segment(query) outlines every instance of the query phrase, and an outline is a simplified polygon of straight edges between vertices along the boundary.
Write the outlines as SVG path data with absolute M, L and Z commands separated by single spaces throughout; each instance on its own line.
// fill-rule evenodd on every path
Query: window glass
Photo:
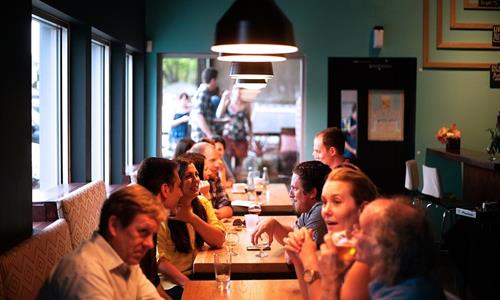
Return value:
M 128 170 L 133 164 L 133 58 L 132 54 L 128 53 L 126 55 L 126 66 L 125 73 L 126 71 L 125 92 L 125 154 L 125 165 Z
M 67 29 L 33 14 L 32 19 L 31 41 L 32 73 L 31 79 L 32 97 L 32 107 L 31 111 L 32 121 L 32 188 L 36 190 L 46 190 L 68 181 L 68 151 L 67 134 L 68 130 L 67 101 Z
M 92 180 L 102 179 L 109 184 L 109 105 L 109 46 L 96 40 L 92 40 L 92 56 L 91 103 L 91 176 Z

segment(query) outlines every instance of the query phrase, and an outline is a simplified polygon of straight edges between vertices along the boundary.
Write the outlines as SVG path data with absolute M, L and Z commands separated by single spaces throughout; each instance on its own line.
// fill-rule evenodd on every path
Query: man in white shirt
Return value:
M 40 293 L 39 299 L 162 299 L 153 285 L 142 272 L 138 264 L 146 252 L 153 247 L 153 236 L 156 232 L 161 222 L 165 221 L 166 212 L 161 202 L 145 188 L 137 184 L 133 184 L 125 187 L 110 195 L 103 205 L 100 218 L 99 228 L 88 241 L 83 242 L 77 249 L 63 257 L 53 270 L 49 278 Z

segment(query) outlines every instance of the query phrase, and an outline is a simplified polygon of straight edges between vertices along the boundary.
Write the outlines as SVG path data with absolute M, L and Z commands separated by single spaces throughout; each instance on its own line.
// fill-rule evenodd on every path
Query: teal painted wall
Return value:
M 438 128 L 456 121 L 463 134 L 462 147 L 483 151 L 489 142 L 486 128 L 495 126 L 496 115 L 500 108 L 500 89 L 489 89 L 489 73 L 485 71 L 441 70 L 422 69 L 423 0 L 394 0 L 390 1 L 368 0 L 330 1 L 276 0 L 278 4 L 293 24 L 299 49 L 304 54 L 306 63 L 306 122 L 305 126 L 306 160 L 311 158 L 313 135 L 327 125 L 327 57 L 335 56 L 417 57 L 419 69 L 417 76 L 416 149 L 416 156 L 420 164 L 425 161 L 425 149 L 429 147 L 444 147 L 433 137 Z M 153 41 L 153 52 L 147 55 L 146 104 L 146 154 L 154 155 L 156 147 L 156 56 L 158 52 L 190 53 L 210 53 L 215 24 L 231 4 L 230 0 L 205 1 L 193 0 L 177 1 L 151 0 L 146 2 L 146 38 Z M 384 48 L 377 53 L 370 48 L 372 27 L 376 25 L 384 25 Z M 500 63 L 500 51 L 490 51 L 488 55 Z M 487 21 L 491 20 L 491 12 L 474 12 L 475 16 L 488 15 Z M 453 53 L 440 51 L 440 58 Z M 467 54 L 470 60 L 474 60 L 474 54 Z

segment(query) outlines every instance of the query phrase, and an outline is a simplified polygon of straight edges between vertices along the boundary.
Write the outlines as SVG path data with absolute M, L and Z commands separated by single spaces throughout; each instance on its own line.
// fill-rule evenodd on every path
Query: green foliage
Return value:
M 162 68 L 163 80 L 165 84 L 171 84 L 177 82 L 186 82 L 196 84 L 197 79 L 197 75 L 198 63 L 196 58 L 164 58 L 162 62 Z
M 488 128 L 487 131 L 489 131 L 490 135 L 491 142 L 488 148 L 487 149 L 488 153 L 493 154 L 500 152 L 500 129 L 498 128 Z

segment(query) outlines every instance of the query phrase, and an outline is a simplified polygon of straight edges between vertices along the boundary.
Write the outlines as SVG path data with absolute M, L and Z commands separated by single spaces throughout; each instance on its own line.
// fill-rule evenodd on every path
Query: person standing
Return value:
M 341 165 L 349 165 L 353 168 L 357 168 L 357 167 L 347 162 L 344 157 L 345 141 L 345 137 L 341 130 L 337 127 L 330 127 L 321 131 L 315 135 L 314 141 L 313 156 L 315 160 L 319 160 L 333 169 Z
M 171 125 L 171 129 L 169 139 L 169 141 L 173 147 L 175 145 L 182 139 L 188 137 L 189 129 L 189 117 L 191 109 L 191 103 L 189 95 L 184 92 L 179 95 L 177 106 Z
M 224 139 L 226 142 L 226 152 L 231 162 L 234 156 L 235 162 L 233 170 L 240 166 L 243 160 L 248 155 L 248 147 L 252 140 L 252 123 L 251 118 L 252 112 L 251 107 L 251 103 L 243 101 L 241 94 L 241 88 L 234 86 L 230 92 L 224 92 L 221 102 L 217 110 L 216 115 L 219 118 L 229 118 L 229 121 L 224 125 L 223 134 Z
M 195 142 L 200 141 L 204 136 L 211 139 L 215 132 L 215 123 L 214 123 L 216 107 L 213 106 L 212 101 L 212 97 L 217 95 L 219 90 L 217 84 L 218 71 L 213 68 L 207 68 L 201 73 L 202 83 L 199 87 L 193 101 L 193 105 L 191 113 L 191 137 Z

